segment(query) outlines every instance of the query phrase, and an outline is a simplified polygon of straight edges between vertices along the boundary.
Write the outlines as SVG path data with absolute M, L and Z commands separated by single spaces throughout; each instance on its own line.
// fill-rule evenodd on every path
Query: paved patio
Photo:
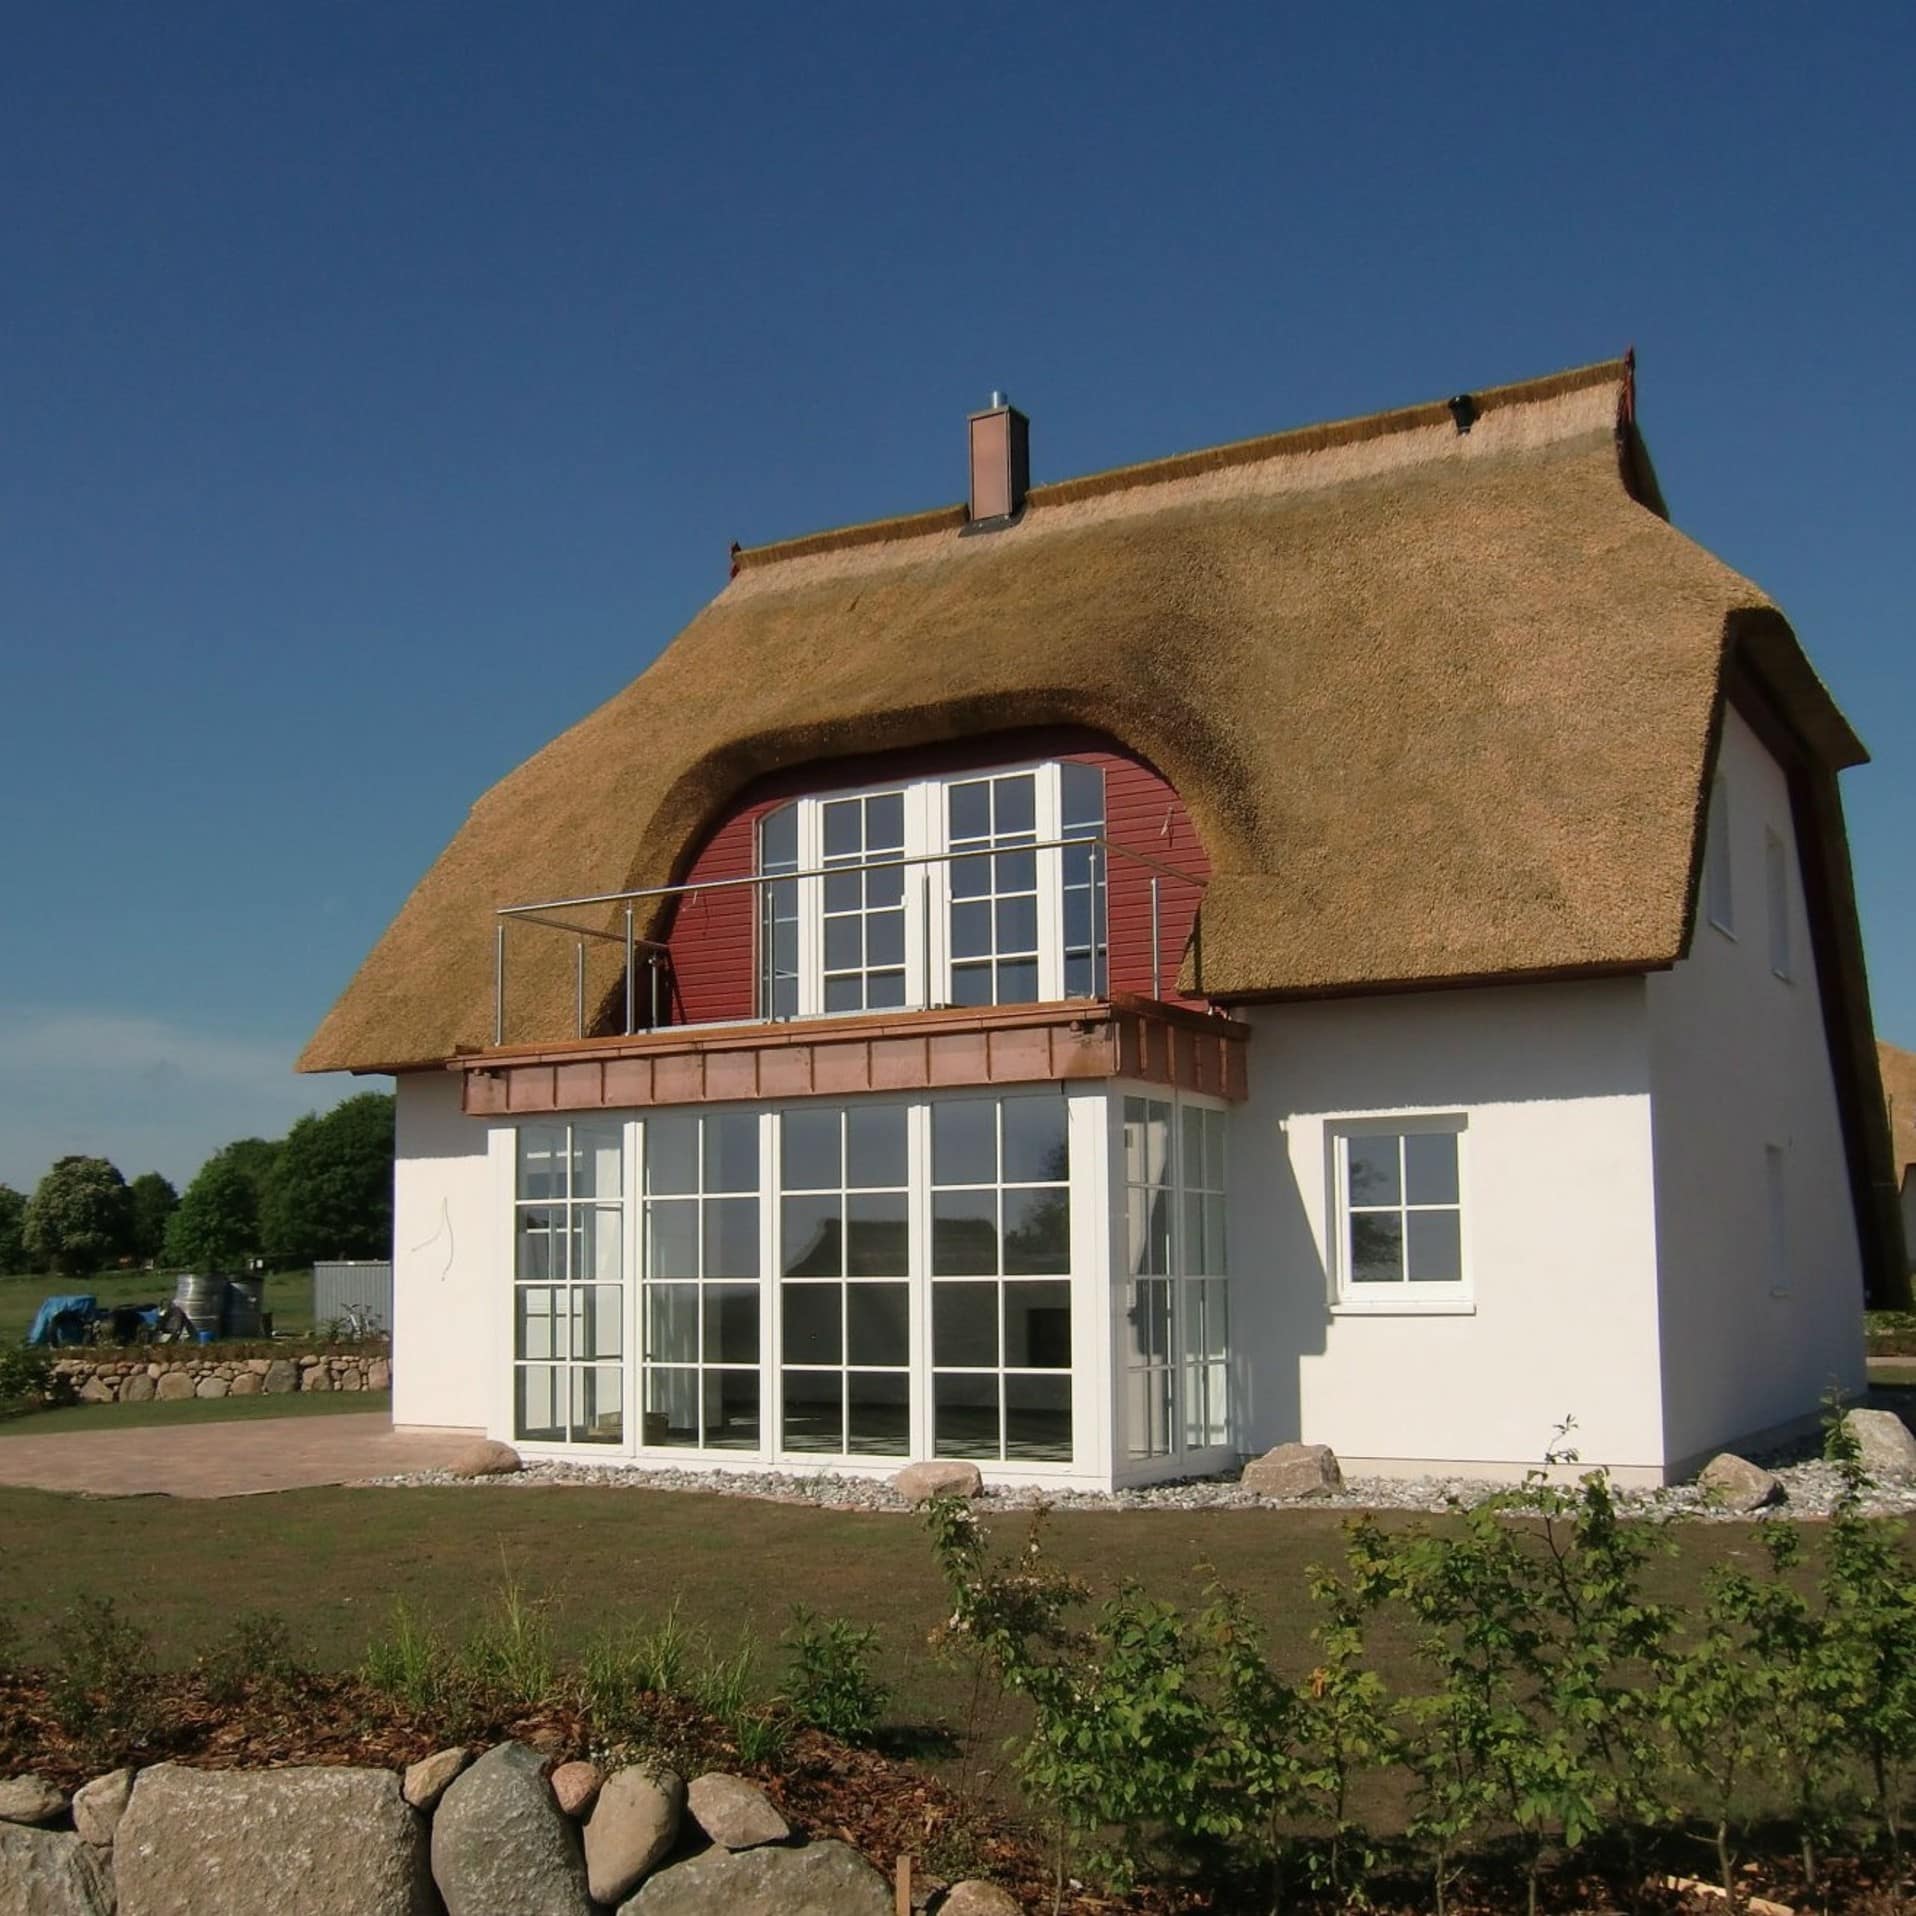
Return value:
M 40 1436 L 10 1435 L 0 1445 L 0 1484 L 105 1497 L 152 1495 L 213 1499 L 362 1481 L 375 1477 L 445 1466 L 473 1444 L 467 1435 L 395 1433 L 386 1414 L 346 1414 L 200 1424 L 171 1429 L 152 1426 Z

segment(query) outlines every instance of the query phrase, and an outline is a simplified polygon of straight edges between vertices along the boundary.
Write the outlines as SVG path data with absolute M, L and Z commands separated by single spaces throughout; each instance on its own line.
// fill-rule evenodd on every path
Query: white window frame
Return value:
M 932 1105 L 942 1099 L 1056 1097 L 1063 1102 L 1071 1160 L 1068 1193 L 1071 1324 L 1069 1457 L 981 1462 L 994 1479 L 1108 1483 L 1110 1433 L 1107 1396 L 1108 1327 L 1104 1309 L 1111 1255 L 1106 1223 L 1108 1111 L 1106 1084 L 1099 1081 L 915 1089 L 907 1092 L 767 1101 L 747 1106 L 759 1126 L 759 1441 L 756 1449 L 646 1443 L 644 1420 L 650 1362 L 645 1342 L 648 1131 L 658 1119 L 723 1111 L 724 1105 L 670 1106 L 647 1111 L 582 1114 L 582 1120 L 621 1134 L 624 1442 L 516 1439 L 515 1278 L 518 1135 L 523 1124 L 564 1124 L 570 1114 L 529 1114 L 494 1124 L 489 1147 L 495 1200 L 505 1233 L 504 1278 L 494 1320 L 501 1359 L 495 1366 L 490 1429 L 530 1456 L 679 1468 L 734 1470 L 768 1466 L 884 1477 L 897 1469 L 905 1456 L 783 1449 L 782 1186 L 779 1122 L 786 1111 L 884 1104 L 906 1109 L 908 1130 L 910 1457 L 934 1458 L 934 1358 L 931 1317 Z
M 1030 774 L 1034 779 L 1034 834 L 1037 875 L 1038 985 L 1033 1003 L 1058 1003 L 1065 999 L 1064 865 L 1056 842 L 1064 838 L 1063 759 L 1019 761 L 906 780 L 884 781 L 800 795 L 787 803 L 796 807 L 797 841 L 798 883 L 798 1019 L 864 1014 L 826 1011 L 825 1000 L 824 824 L 825 807 L 840 801 L 900 793 L 904 808 L 904 1004 L 875 1010 L 915 1010 L 952 1005 L 951 913 L 953 904 L 948 791 L 953 786 Z M 1107 873 L 1101 857 L 1094 893 L 1093 973 L 1100 990 L 1108 988 L 1109 941 Z M 766 1000 L 765 912 L 755 912 L 754 992 L 756 1018 L 770 1020 L 773 1012 Z M 762 824 L 755 838 L 755 870 L 763 871 Z
M 1330 1308 L 1334 1316 L 1473 1315 L 1477 1307 L 1472 1238 L 1473 1209 L 1469 1117 L 1465 1111 L 1416 1110 L 1343 1114 L 1326 1121 L 1324 1132 L 1326 1163 L 1326 1269 L 1330 1279 Z M 1457 1153 L 1460 1278 L 1455 1281 L 1354 1282 L 1349 1269 L 1350 1218 L 1348 1139 L 1364 1135 L 1423 1135 L 1449 1133 L 1457 1138 Z
M 1767 901 L 1770 970 L 1776 978 L 1787 983 L 1794 980 L 1789 846 L 1784 837 L 1772 826 L 1765 826 L 1765 870 Z
M 1703 879 L 1705 911 L 1711 925 L 1723 935 L 1735 941 L 1733 833 L 1733 796 L 1728 780 L 1720 772 L 1713 777 L 1706 817 L 1706 835 Z
M 1232 1123 L 1229 1103 L 1159 1083 L 1113 1081 L 1110 1100 L 1110 1152 L 1112 1203 L 1112 1377 L 1116 1401 L 1112 1451 L 1114 1471 L 1123 1481 L 1144 1481 L 1194 1467 L 1209 1467 L 1238 1449 L 1239 1403 L 1235 1289 L 1227 1250 L 1200 1272 L 1190 1269 L 1187 1206 L 1217 1198 L 1221 1248 L 1230 1238 Z M 1160 1107 L 1168 1114 L 1169 1144 L 1161 1183 L 1133 1183 L 1125 1143 L 1128 1104 L 1133 1100 Z M 1162 1191 L 1169 1216 L 1164 1272 L 1135 1272 L 1131 1211 L 1134 1194 Z M 1131 1318 L 1143 1285 L 1164 1285 L 1168 1304 L 1163 1362 L 1134 1363 L 1130 1356 Z M 1222 1121 L 1220 1183 L 1215 1187 L 1189 1174 L 1185 1114 L 1196 1109 Z M 1156 1379 L 1163 1394 L 1166 1449 L 1132 1449 L 1133 1378 Z M 1192 1439 L 1192 1369 L 1222 1370 L 1222 1379 L 1207 1375 L 1206 1390 L 1221 1382 L 1223 1435 L 1215 1442 Z M 1221 1287 L 1225 1323 L 1223 1350 L 1217 1359 L 1192 1351 L 1189 1333 L 1208 1304 L 1207 1286 Z

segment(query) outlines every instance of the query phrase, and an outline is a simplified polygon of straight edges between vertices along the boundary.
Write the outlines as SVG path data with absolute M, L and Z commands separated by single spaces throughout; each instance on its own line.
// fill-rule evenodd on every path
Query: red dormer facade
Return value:
M 1114 741 L 1092 732 L 1051 728 L 809 765 L 756 782 L 717 820 L 685 870 L 683 892 L 663 937 L 669 953 L 659 1024 L 720 1025 L 800 1017 L 1132 996 L 1199 1005 L 1176 988 L 1210 865 L 1183 802 L 1161 772 Z M 761 884 L 741 882 L 789 871 L 817 875 Z

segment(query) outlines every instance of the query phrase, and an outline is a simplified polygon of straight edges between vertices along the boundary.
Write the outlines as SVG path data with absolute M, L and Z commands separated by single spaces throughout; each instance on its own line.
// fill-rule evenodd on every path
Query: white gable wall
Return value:
M 1718 929 L 1701 903 L 1689 957 L 1647 980 L 1661 1290 L 1663 1392 L 1671 1459 L 1680 1462 L 1811 1413 L 1832 1383 L 1854 1392 L 1864 1386 L 1861 1259 L 1818 984 L 1811 951 L 1786 776 L 1741 717 L 1729 711 L 1719 754 L 1730 877 L 1732 931 Z M 1767 838 L 1773 832 L 1783 845 L 1790 978 L 1773 973 Z M 1771 1179 L 1781 1174 L 1781 1236 L 1772 1221 Z
M 1643 982 L 1630 979 L 1414 994 L 1251 1009 L 1250 1101 L 1233 1119 L 1232 1299 L 1248 1449 L 1296 1439 L 1331 1444 L 1347 1465 L 1416 1473 L 1440 1467 L 1511 1476 L 1540 1461 L 1563 1417 L 1576 1417 L 1572 1441 L 1587 1464 L 1607 1463 L 1632 1480 L 1661 1481 L 1663 1459 L 1647 1028 Z M 1355 1311 L 1335 1301 L 1331 1138 L 1341 1117 L 1393 1113 L 1462 1114 L 1466 1293 L 1438 1315 L 1367 1294 Z
M 462 1114 L 460 1077 L 450 1072 L 403 1073 L 396 1081 L 396 1145 L 394 1241 L 394 1422 L 398 1426 L 484 1428 L 507 1360 L 497 1346 L 498 1299 L 509 1282 L 510 1218 L 503 1219 L 488 1158 L 488 1127 Z

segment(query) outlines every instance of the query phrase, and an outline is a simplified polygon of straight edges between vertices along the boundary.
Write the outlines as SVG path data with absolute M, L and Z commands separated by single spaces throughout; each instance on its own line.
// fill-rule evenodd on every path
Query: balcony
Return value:
M 1084 835 L 974 851 L 831 860 L 827 865 L 502 907 L 496 912 L 494 1045 L 459 1059 L 467 1111 L 479 1115 L 749 1100 L 1092 1078 L 1128 1078 L 1237 1100 L 1245 1096 L 1244 1029 L 1177 987 L 1187 950 L 1197 959 L 1196 907 L 1203 880 L 1101 836 Z M 573 943 L 571 1029 L 552 1031 L 550 1013 L 515 1016 L 511 954 L 527 935 L 564 937 Z M 855 1010 L 822 1010 L 820 980 L 861 997 Z M 677 1018 L 689 1000 L 728 1007 L 736 1016 Z

